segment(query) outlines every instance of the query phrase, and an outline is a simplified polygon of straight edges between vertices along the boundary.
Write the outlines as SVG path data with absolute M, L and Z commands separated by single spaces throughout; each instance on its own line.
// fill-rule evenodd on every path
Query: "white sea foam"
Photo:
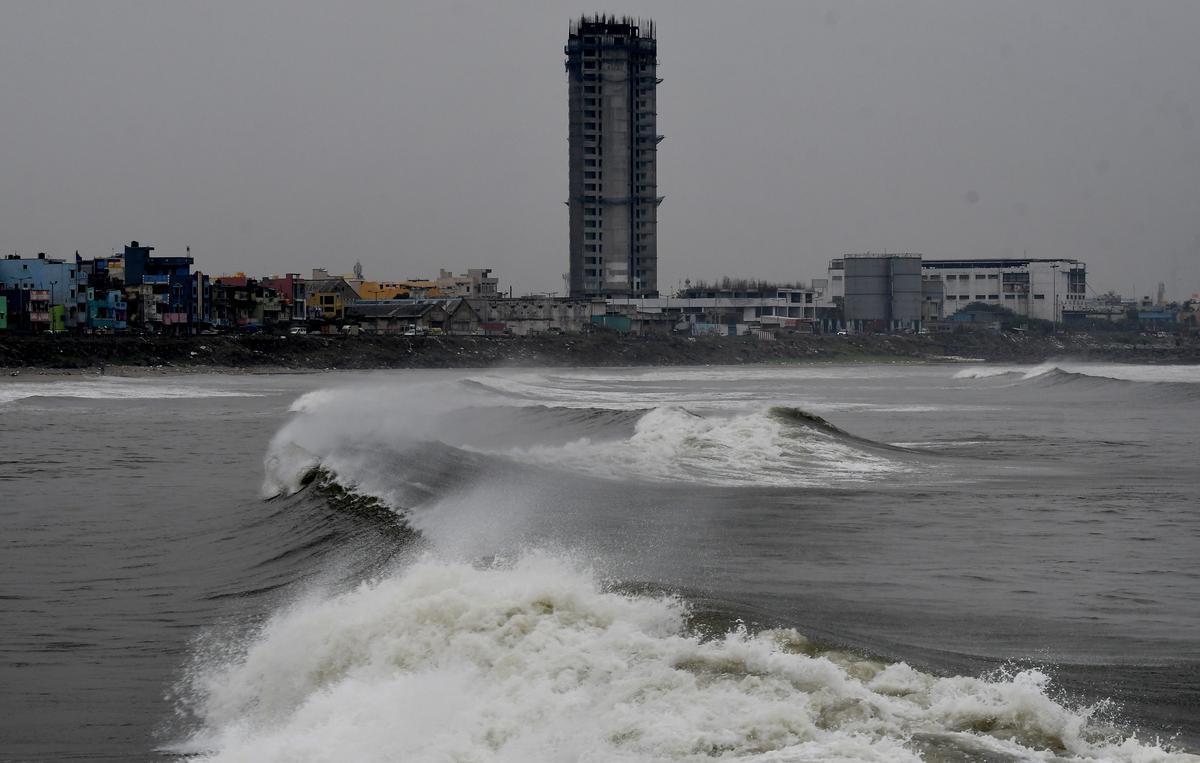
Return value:
M 503 454 L 523 462 L 555 466 L 603 478 L 622 479 L 635 478 L 732 486 L 743 485 L 803 486 L 864 479 L 902 470 L 903 464 L 855 446 L 835 434 L 817 428 L 799 427 L 763 410 L 732 416 L 699 416 L 681 407 L 665 406 L 648 411 L 637 423 L 629 440 L 594 442 L 585 438 L 565 445 L 512 448 Z
M 71 381 L 0 382 L 0 405 L 33 397 L 91 399 L 174 399 L 232 397 L 258 397 L 260 393 L 219 387 L 184 383 L 166 383 L 156 380 L 105 377 L 101 378 Z
M 430 558 L 344 594 L 304 599 L 274 617 L 235 655 L 195 665 L 185 692 L 201 730 L 174 749 L 200 762 L 271 761 L 647 761 L 919 761 L 923 744 L 939 748 L 939 759 L 1169 761 L 1197 761 L 1115 733 L 1102 722 L 1096 708 L 1072 707 L 1055 700 L 1048 678 L 1035 669 L 988 677 L 936 677 L 908 667 L 817 650 L 795 631 L 748 632 L 740 628 L 708 640 L 689 632 L 686 606 L 670 598 L 633 597 L 606 592 L 597 578 L 564 560 L 531 554 L 510 565 L 482 568 Z

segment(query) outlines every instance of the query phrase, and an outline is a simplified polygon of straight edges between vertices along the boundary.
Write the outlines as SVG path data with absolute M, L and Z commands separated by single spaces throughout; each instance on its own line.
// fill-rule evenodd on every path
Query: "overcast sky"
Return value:
M 660 155 L 660 289 L 669 290 L 680 280 L 731 275 L 788 280 L 823 277 L 828 258 L 855 251 L 918 251 L 929 257 L 1074 257 L 1088 262 L 1092 289 L 1150 294 L 1161 279 L 1175 298 L 1200 289 L 1200 2 L 1138 0 L 746 3 L 656 2 L 602 6 L 571 3 L 365 2 L 73 2 L 0 2 L 0 252 L 103 255 L 135 238 L 169 255 L 191 250 L 203 271 L 304 272 L 317 265 L 345 273 L 360 259 L 369 277 L 387 279 L 436 274 L 437 268 L 491 267 L 518 292 L 561 290 L 567 260 L 567 85 L 562 53 L 571 16 L 596 10 L 653 17 L 658 25 Z

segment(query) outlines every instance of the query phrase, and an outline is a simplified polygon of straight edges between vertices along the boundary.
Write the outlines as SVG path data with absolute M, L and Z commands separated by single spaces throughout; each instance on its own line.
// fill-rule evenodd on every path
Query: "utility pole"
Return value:
M 1057 332 L 1058 315 L 1057 304 L 1057 271 L 1060 266 L 1056 263 L 1052 263 L 1050 267 L 1052 271 L 1052 321 L 1054 325 L 1054 331 Z

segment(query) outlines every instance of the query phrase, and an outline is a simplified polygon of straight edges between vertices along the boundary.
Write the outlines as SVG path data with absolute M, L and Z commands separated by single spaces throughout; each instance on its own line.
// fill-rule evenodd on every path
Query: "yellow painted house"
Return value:
M 345 317 L 345 308 L 348 303 L 357 301 L 360 297 L 343 278 L 328 278 L 330 279 L 311 280 L 306 283 L 306 299 L 307 317 L 312 320 L 340 320 Z

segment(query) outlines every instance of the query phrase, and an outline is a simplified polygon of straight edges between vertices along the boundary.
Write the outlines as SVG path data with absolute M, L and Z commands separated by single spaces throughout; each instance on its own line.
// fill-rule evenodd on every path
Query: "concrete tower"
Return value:
M 607 16 L 584 17 L 572 23 L 565 51 L 569 88 L 569 157 L 570 263 L 569 286 L 571 296 L 657 296 L 657 208 L 663 199 L 657 195 L 656 152 L 662 137 L 656 133 L 656 44 L 652 22 Z

